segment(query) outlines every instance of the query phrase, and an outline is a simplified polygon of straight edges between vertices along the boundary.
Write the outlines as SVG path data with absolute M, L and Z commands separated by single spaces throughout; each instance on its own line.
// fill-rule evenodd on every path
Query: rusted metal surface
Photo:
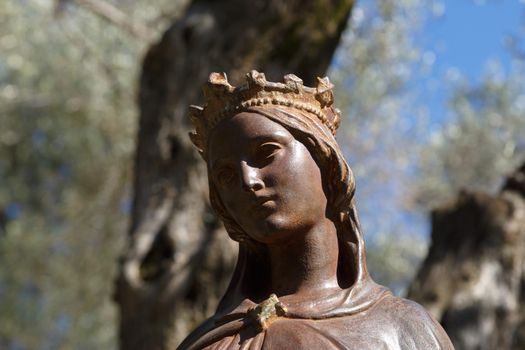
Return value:
M 236 269 L 230 284 L 215 314 L 195 331 L 180 345 L 180 349 L 453 349 L 450 341 L 440 325 L 418 304 L 393 296 L 388 289 L 375 283 L 367 273 L 364 243 L 358 221 L 354 198 L 355 184 L 351 170 L 342 155 L 335 138 L 335 132 L 339 123 L 339 112 L 333 108 L 332 87 L 328 79 L 319 79 L 316 88 L 304 87 L 300 79 L 292 75 L 286 75 L 284 84 L 267 82 L 263 74 L 253 71 L 247 75 L 247 85 L 235 88 L 229 84 L 224 74 L 213 73 L 205 89 L 207 106 L 192 109 L 192 119 L 196 129 L 191 138 L 208 165 L 211 203 L 224 222 L 229 235 L 239 243 L 239 256 Z
M 201 85 L 211 71 L 227 71 L 232 81 L 240 81 L 247 70 L 257 66 L 275 79 L 291 71 L 313 78 L 325 74 L 349 17 L 354 0 L 254 0 L 179 0 L 180 17 L 174 19 L 158 41 L 149 47 L 142 62 L 137 95 L 139 113 L 133 182 L 130 227 L 119 258 L 114 294 L 119 313 L 119 348 L 123 350 L 173 350 L 198 322 L 214 311 L 231 275 L 236 259 L 236 247 L 212 213 L 208 202 L 206 169 L 187 136 L 190 122 L 186 117 L 188 103 L 201 103 Z

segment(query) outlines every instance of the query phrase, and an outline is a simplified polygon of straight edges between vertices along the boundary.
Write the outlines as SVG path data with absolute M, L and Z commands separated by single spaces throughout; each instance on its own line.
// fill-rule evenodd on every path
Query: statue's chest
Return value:
M 363 332 L 352 321 L 345 317 L 326 320 L 302 320 L 281 318 L 275 319 L 266 330 L 258 333 L 250 329 L 246 329 L 237 334 L 228 337 L 206 348 L 212 350 L 235 350 L 239 349 L 256 350 L 306 350 L 319 349 L 323 350 L 340 349 L 358 350 L 375 349 L 387 349 L 388 347 L 384 340 Z

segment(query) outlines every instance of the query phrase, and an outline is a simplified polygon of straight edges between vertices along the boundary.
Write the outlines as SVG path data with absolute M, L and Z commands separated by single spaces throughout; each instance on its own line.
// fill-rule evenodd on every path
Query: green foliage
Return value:
M 375 279 L 383 284 L 389 286 L 397 295 L 403 295 L 413 278 L 417 268 L 427 251 L 427 247 L 423 238 L 419 236 L 404 234 L 402 229 L 398 227 L 398 231 L 393 229 L 389 234 L 383 234 L 378 236 L 367 245 L 367 257 L 368 267 Z M 397 237 L 392 235 L 401 232 Z
M 146 44 L 128 36 L 115 26 L 72 3 L 62 6 L 55 14 L 55 2 L 50 0 L 29 1 L 9 1 L 0 3 L 0 176 L 0 334 L 0 349 L 109 349 L 115 347 L 116 325 L 116 311 L 111 301 L 116 260 L 125 236 L 130 195 L 131 170 L 135 133 L 135 91 L 138 63 Z M 135 1 L 122 2 L 121 6 L 141 20 L 153 19 L 168 2 L 158 0 L 137 10 Z
M 414 161 L 409 150 L 417 146 L 414 135 L 420 133 L 425 120 L 408 88 L 412 73 L 421 67 L 421 54 L 415 41 L 418 28 L 427 15 L 424 0 L 411 0 L 397 1 L 381 0 L 357 3 L 348 30 L 336 55 L 330 74 L 336 85 L 336 104 L 342 111 L 343 119 L 338 138 L 356 178 L 357 186 L 357 203 L 367 243 L 371 274 L 380 282 L 389 286 L 399 293 L 415 272 L 418 262 L 425 254 L 425 240 L 416 238 L 422 234 L 405 222 L 418 219 L 401 212 L 404 191 L 409 187 L 407 174 Z
M 428 234 L 424 219 L 430 210 L 455 196 L 459 189 L 466 187 L 490 192 L 496 190 L 505 175 L 512 171 L 525 157 L 525 91 L 523 58 L 517 57 L 512 68 L 507 73 L 494 64 L 481 82 L 474 84 L 461 79 L 449 83 L 451 90 L 447 115 L 441 117 L 442 127 L 430 127 L 425 105 L 416 101 L 411 81 L 415 76 L 429 71 L 433 60 L 427 60 L 419 48 L 417 41 L 418 29 L 423 22 L 430 19 L 429 8 L 440 3 L 423 0 L 409 0 L 401 1 L 380 0 L 359 2 L 354 9 L 349 31 L 340 47 L 330 74 L 337 85 L 336 105 L 341 106 L 345 118 L 338 136 L 356 177 L 358 206 L 367 241 L 370 271 L 377 280 L 401 292 L 416 270 L 426 251 L 423 237 Z
M 525 159 L 525 88 L 523 63 L 517 60 L 506 75 L 496 67 L 488 72 L 480 84 L 473 84 L 461 79 L 454 83 L 450 100 L 451 117 L 444 127 L 434 133 L 429 144 L 420 151 L 420 173 L 413 189 L 413 198 L 417 206 L 428 210 L 450 199 L 459 189 L 466 188 L 490 192 L 496 191 L 504 177 L 516 169 Z
M 148 44 L 130 37 L 117 27 L 68 1 L 54 14 L 56 4 L 53 0 L 0 1 L 0 267 L 0 349 L 109 349 L 115 347 L 116 313 L 111 298 L 116 262 L 126 232 L 135 132 L 135 88 L 141 56 Z M 375 278 L 401 292 L 413 274 L 425 252 L 425 241 L 417 237 L 416 215 L 449 198 L 462 186 L 494 190 L 503 175 L 510 171 L 523 156 L 525 128 L 525 90 L 522 67 L 519 61 L 508 75 L 493 71 L 479 84 L 455 83 L 451 99 L 449 123 L 427 140 L 424 109 L 415 102 L 409 90 L 411 75 L 426 66 L 415 40 L 417 29 L 426 18 L 427 0 L 376 0 L 356 4 L 350 26 L 329 73 L 337 85 L 337 105 L 343 109 L 344 120 L 338 137 L 357 178 L 359 207 L 368 245 L 370 267 Z M 184 1 L 113 0 L 109 2 L 159 32 L 183 5 Z M 399 207 L 409 210 L 400 215 Z

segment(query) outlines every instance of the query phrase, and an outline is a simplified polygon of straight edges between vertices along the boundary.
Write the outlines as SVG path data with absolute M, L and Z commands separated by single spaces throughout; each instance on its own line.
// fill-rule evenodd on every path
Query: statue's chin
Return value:
M 285 243 L 289 240 L 296 239 L 300 236 L 303 236 L 308 229 L 308 225 L 304 222 L 299 222 L 292 217 L 290 217 L 281 213 L 273 213 L 256 222 L 252 222 L 249 229 L 245 230 L 249 237 L 263 244 L 280 244 Z

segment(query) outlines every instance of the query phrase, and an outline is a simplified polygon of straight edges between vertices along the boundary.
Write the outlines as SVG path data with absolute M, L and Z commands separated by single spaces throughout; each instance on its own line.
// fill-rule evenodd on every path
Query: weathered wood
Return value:
M 510 176 L 499 194 L 493 195 L 466 191 L 460 194 L 455 202 L 432 213 L 432 241 L 428 255 L 410 289 L 408 297 L 422 304 L 440 321 L 458 350 L 488 349 L 515 350 L 525 348 L 525 249 L 525 165 L 514 174 Z
M 269 79 L 280 80 L 285 73 L 293 72 L 302 77 L 311 77 L 309 83 L 325 72 L 347 21 L 353 1 L 349 0 L 284 1 L 268 0 L 245 1 L 239 0 L 195 1 L 191 3 L 185 15 L 168 29 L 161 40 L 149 49 L 143 63 L 138 100 L 140 113 L 135 169 L 134 198 L 128 244 L 121 258 L 115 296 L 120 312 L 120 347 L 127 350 L 140 349 L 173 349 L 184 335 L 200 321 L 204 314 L 211 314 L 218 298 L 225 288 L 235 257 L 235 249 L 207 204 L 207 182 L 204 165 L 188 140 L 187 105 L 202 103 L 200 88 L 211 71 L 226 71 L 233 82 L 241 81 L 243 73 L 252 69 L 264 71 Z

